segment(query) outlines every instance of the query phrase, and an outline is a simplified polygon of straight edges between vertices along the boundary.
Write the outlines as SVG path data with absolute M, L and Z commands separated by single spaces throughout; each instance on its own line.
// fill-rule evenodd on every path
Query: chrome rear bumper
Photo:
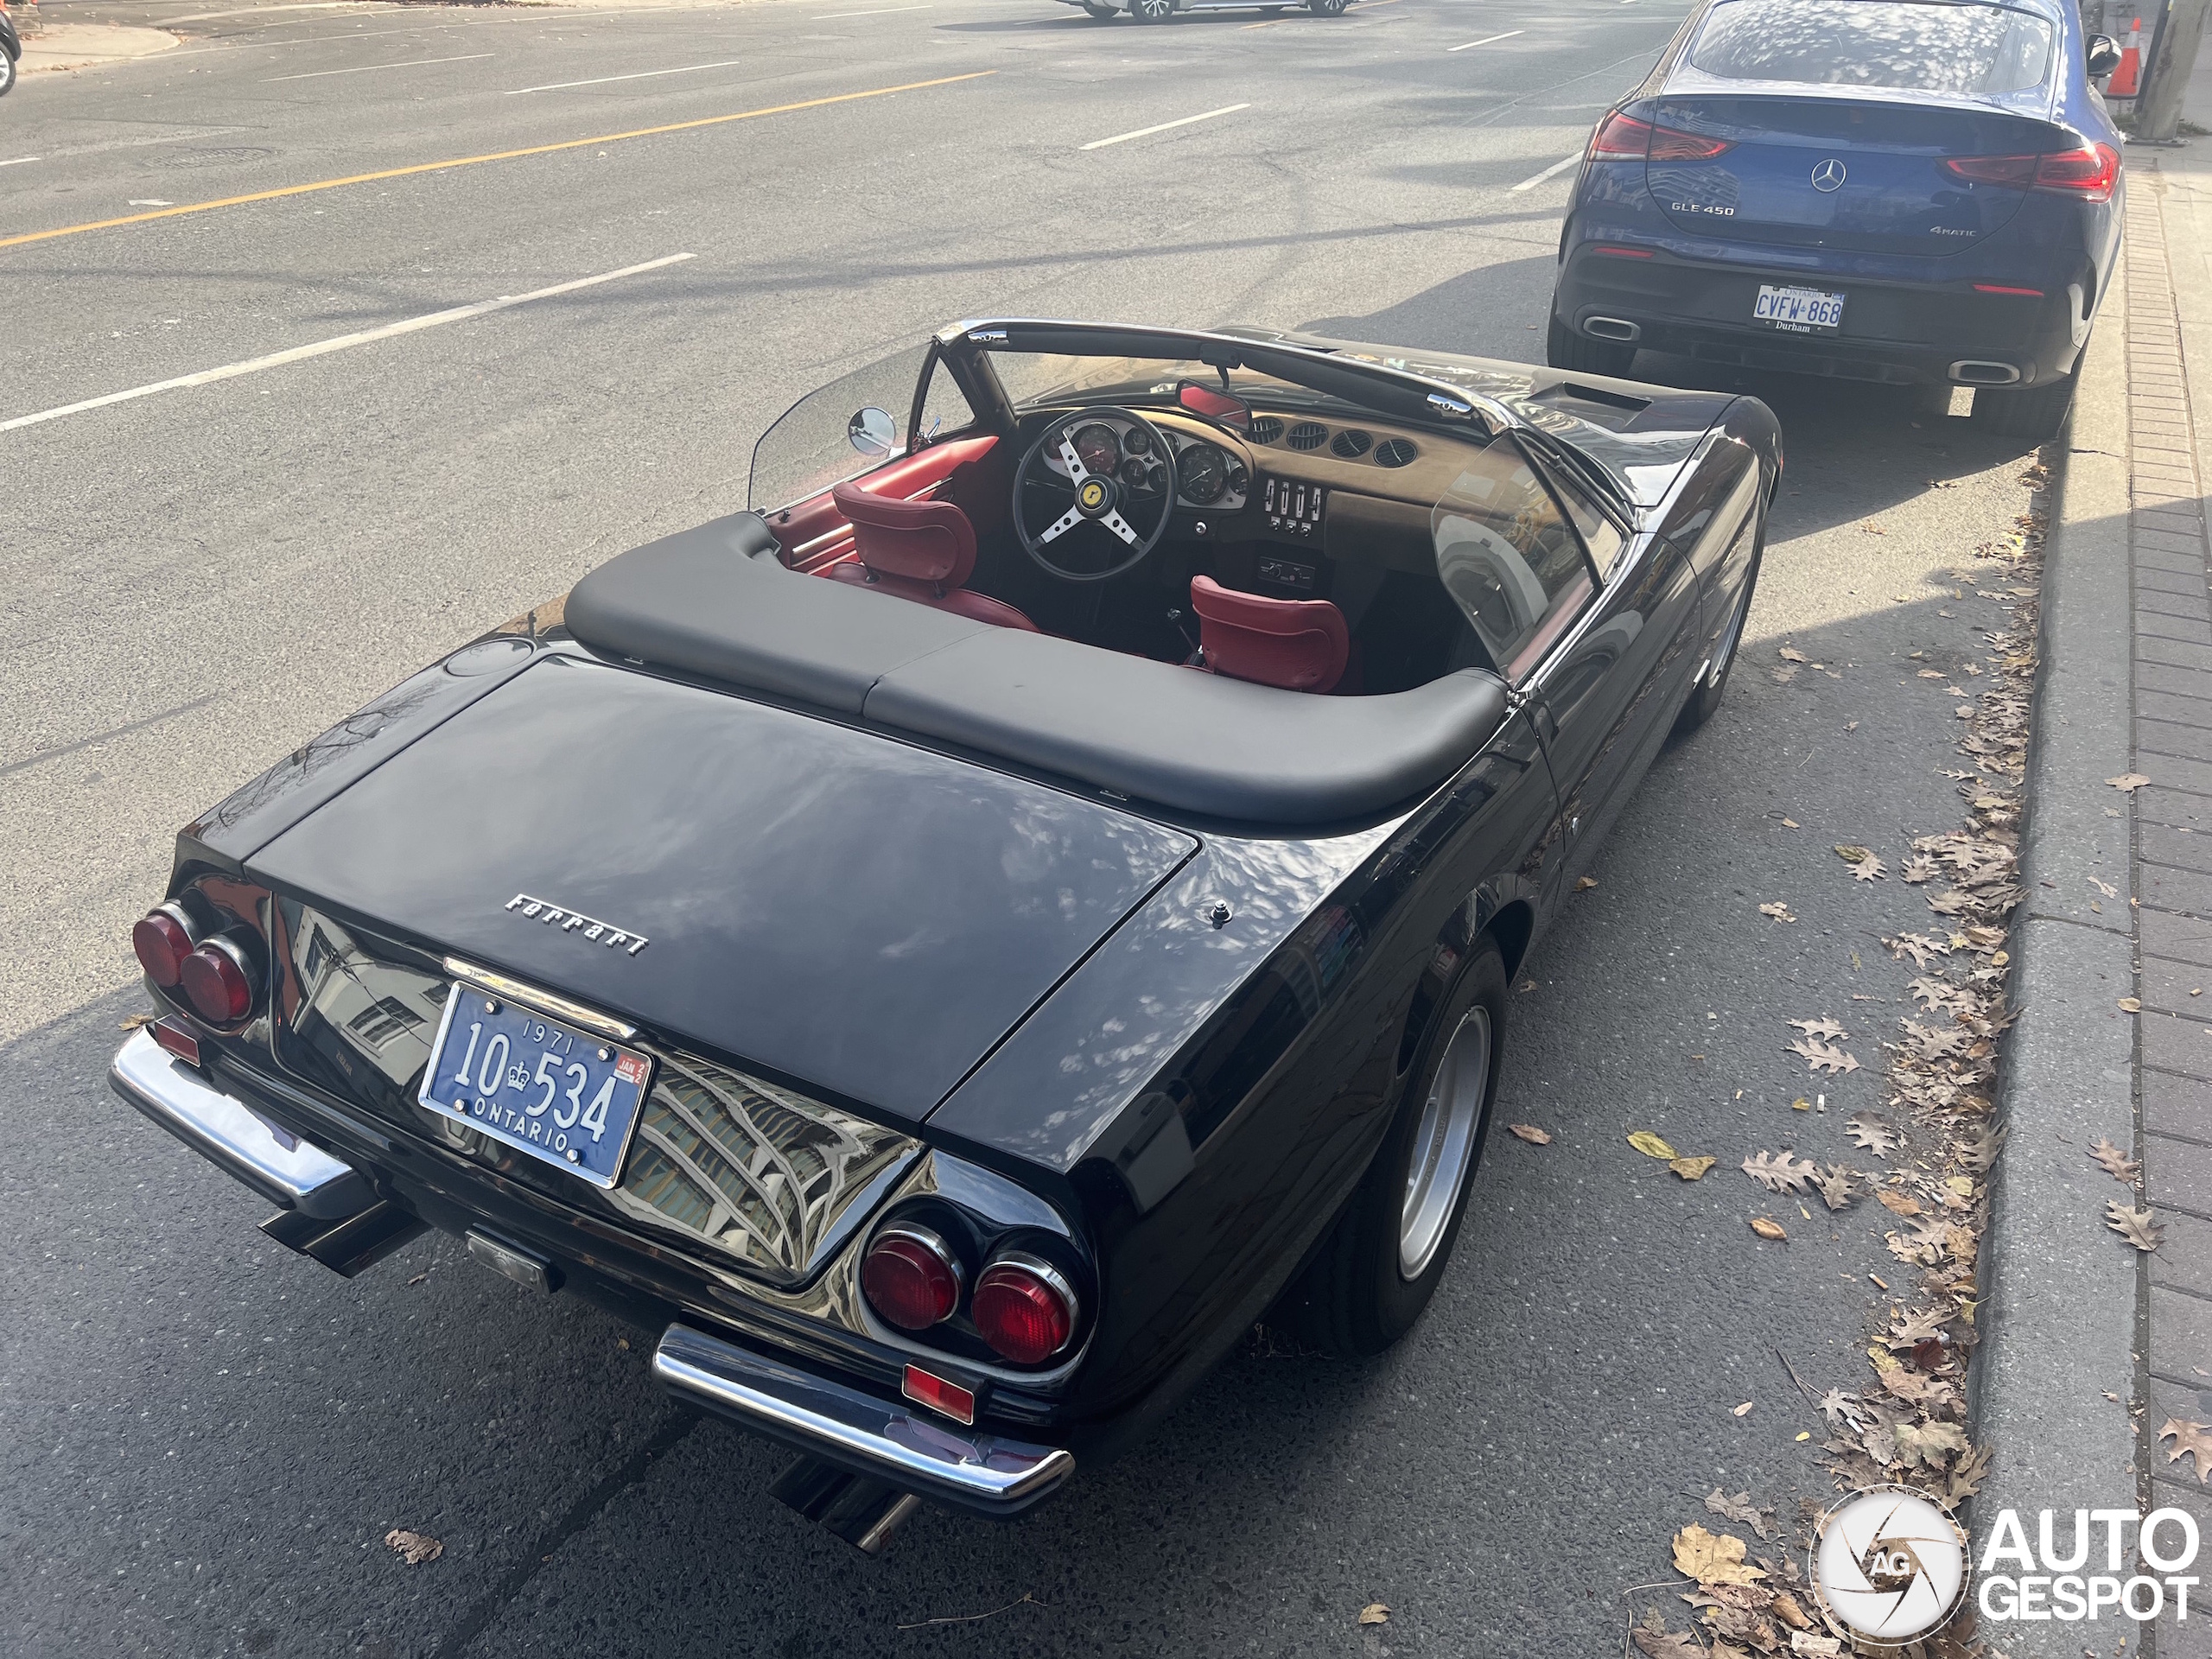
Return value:
M 174 1059 L 142 1029 L 125 1040 L 111 1066 L 110 1084 L 121 1097 L 205 1158 L 270 1201 L 308 1217 L 334 1221 L 353 1217 L 375 1200 L 369 1185 L 355 1169 L 276 1126 Z
M 1009 1519 L 1044 1498 L 1073 1473 L 1074 1459 L 1066 1450 L 1014 1441 L 931 1418 L 677 1324 L 666 1328 L 652 1361 L 655 1377 L 679 1397 L 826 1464 L 880 1480 L 931 1501 L 993 1518 Z

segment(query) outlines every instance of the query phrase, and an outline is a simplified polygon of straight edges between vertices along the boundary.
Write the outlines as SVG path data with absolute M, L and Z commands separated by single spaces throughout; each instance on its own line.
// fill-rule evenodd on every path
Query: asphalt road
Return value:
M 1681 12 L 1657 0 L 1367 0 L 1343 20 L 1219 16 L 1157 29 L 1096 25 L 1046 0 L 803 0 L 728 9 L 221 8 L 197 0 L 47 0 L 54 21 L 175 22 L 185 47 L 116 70 L 27 79 L 0 108 L 0 1650 L 29 1655 L 1037 1654 L 1607 1654 L 1668 1574 L 1666 1541 L 1716 1482 L 1783 1510 L 1824 1491 L 1777 1346 L 1815 1388 L 1860 1385 L 1883 1212 L 1802 1218 L 1734 1171 L 1759 1147 L 1852 1162 L 1840 1120 L 1871 1103 L 1909 975 L 1875 941 L 1927 917 L 1915 889 L 1852 881 L 1831 843 L 1867 843 L 1897 866 L 1907 838 L 1954 824 L 1952 699 L 1916 671 L 1976 660 L 1997 608 L 1949 574 L 2025 508 L 2020 454 L 1887 393 L 1769 381 L 1790 458 L 1743 663 L 1716 721 L 1661 761 L 1519 999 L 1505 1083 L 1510 1117 L 1548 1128 L 1554 1145 L 1494 1142 L 1445 1289 L 1401 1351 L 1367 1365 L 1245 1351 L 1150 1441 L 1013 1529 L 926 1513 L 871 1563 L 767 1501 L 770 1452 L 661 1402 L 645 1376 L 650 1341 L 564 1298 L 536 1302 L 428 1239 L 349 1283 L 261 1238 L 257 1202 L 120 1107 L 102 1083 L 120 1018 L 140 1006 L 124 933 L 160 887 L 177 823 L 409 670 L 633 543 L 743 505 L 750 442 L 791 398 L 956 316 L 991 313 L 1282 324 L 1509 357 L 1536 355 L 1567 177 L 1514 189 L 1578 149 L 1594 115 L 1649 64 Z M 465 320 L 10 429 L 22 416 L 683 253 L 689 260 Z M 1787 1018 L 1836 1015 L 1866 1070 L 1819 1086 L 1783 1049 Z M 1722 1164 L 1688 1186 L 1624 1144 L 1642 1127 Z M 409 1569 L 379 1541 L 395 1526 L 442 1538 L 442 1559 Z M 1785 1219 L 1789 1244 L 1755 1240 L 1752 1213 Z

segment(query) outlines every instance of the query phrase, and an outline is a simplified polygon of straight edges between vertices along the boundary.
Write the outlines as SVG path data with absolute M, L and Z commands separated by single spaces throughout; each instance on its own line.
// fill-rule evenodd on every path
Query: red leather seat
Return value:
M 1320 693 L 1331 692 L 1343 677 L 1351 652 L 1349 632 L 1340 610 L 1331 601 L 1276 599 L 1225 588 L 1200 575 L 1191 582 L 1192 603 L 1200 620 L 1200 649 L 1205 668 L 1227 677 L 1287 689 Z
M 976 550 L 974 529 L 963 511 L 947 501 L 900 499 L 876 494 L 850 481 L 836 485 L 832 492 L 836 508 L 853 528 L 855 556 L 823 572 L 832 579 L 860 585 L 988 624 L 1037 632 L 1036 625 L 1014 606 L 963 587 L 974 569 Z

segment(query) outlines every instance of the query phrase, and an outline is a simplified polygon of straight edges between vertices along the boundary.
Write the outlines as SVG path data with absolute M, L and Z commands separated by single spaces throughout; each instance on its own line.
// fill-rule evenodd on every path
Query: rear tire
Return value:
M 1159 24 L 1170 21 L 1173 14 L 1173 0 L 1132 0 L 1131 9 L 1133 16 L 1140 22 Z
M 1445 1274 L 1463 1217 L 1495 1101 L 1508 1002 L 1508 977 L 1497 944 L 1486 934 L 1476 945 L 1442 1004 L 1403 1089 L 1390 1128 L 1353 1196 L 1303 1274 L 1285 1294 L 1275 1313 L 1303 1343 L 1333 1353 L 1364 1357 L 1380 1354 L 1402 1338 L 1419 1319 Z
M 2063 424 L 2077 388 L 2078 372 L 2024 391 L 1977 388 L 1969 417 L 1975 426 L 1994 435 L 2026 439 L 2040 444 L 2056 436 Z
M 1334 17 L 1341 16 L 1347 8 L 1350 0 L 1308 0 L 1308 8 L 1315 16 L 1324 17 Z
M 16 60 L 8 54 L 4 49 L 0 49 L 0 95 L 3 95 L 12 89 L 17 77 Z
M 1092 20 L 1102 22 L 1109 22 L 1120 15 L 1118 8 L 1108 5 L 1095 3 L 1090 0 L 1084 0 L 1084 10 Z
M 1627 378 L 1633 366 L 1637 347 L 1630 344 L 1592 340 L 1572 331 L 1554 315 L 1550 319 L 1547 340 L 1547 362 L 1552 366 L 1578 372 L 1614 378 Z

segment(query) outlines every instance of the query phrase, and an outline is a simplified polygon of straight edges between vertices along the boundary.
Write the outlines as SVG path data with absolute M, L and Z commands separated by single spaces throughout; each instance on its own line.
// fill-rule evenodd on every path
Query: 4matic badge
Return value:
M 634 957 L 650 943 L 645 935 L 624 930 L 520 892 L 503 906 L 506 911 L 559 927 L 563 932 L 578 932 L 582 938 L 613 948 L 619 947 Z

